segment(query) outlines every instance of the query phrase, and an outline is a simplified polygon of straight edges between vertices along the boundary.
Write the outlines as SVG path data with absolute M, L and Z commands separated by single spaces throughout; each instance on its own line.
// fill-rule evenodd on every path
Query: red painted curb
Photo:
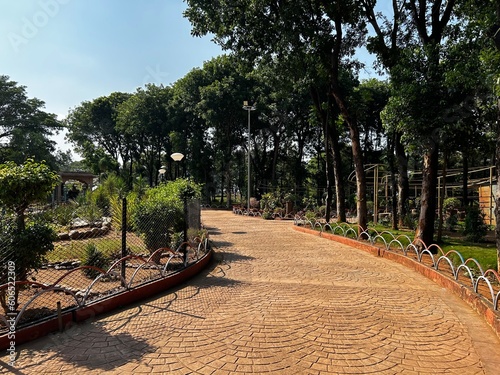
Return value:
M 492 304 L 468 287 L 457 282 L 453 279 L 406 256 L 399 254 L 349 238 L 321 232 L 315 230 L 294 225 L 292 229 L 301 232 L 314 235 L 344 244 L 367 252 L 373 255 L 385 258 L 394 261 L 418 272 L 436 283 L 440 286 L 449 290 L 466 302 L 472 309 L 481 315 L 492 328 L 500 339 L 500 313 L 494 310 Z
M 66 329 L 75 323 L 87 320 L 96 316 L 133 303 L 140 301 L 158 294 L 178 285 L 194 276 L 203 270 L 209 263 L 212 258 L 213 251 L 209 251 L 201 260 L 179 272 L 166 277 L 162 279 L 145 284 L 139 286 L 77 309 L 62 313 L 62 326 Z M 16 330 L 14 344 L 16 346 L 39 338 L 51 333 L 59 330 L 59 322 L 56 316 L 40 323 Z M 5 350 L 9 348 L 12 340 L 7 333 L 0 337 L 0 350 Z

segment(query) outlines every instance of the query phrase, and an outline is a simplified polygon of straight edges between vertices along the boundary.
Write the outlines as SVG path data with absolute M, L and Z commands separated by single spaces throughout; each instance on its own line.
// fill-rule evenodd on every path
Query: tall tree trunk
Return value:
M 221 182 L 220 189 L 221 187 L 220 198 L 220 204 L 224 203 L 223 202 L 224 196 L 225 176 L 225 172 L 222 172 L 221 177 Z M 225 167 L 223 165 L 222 171 L 224 171 Z
M 497 258 L 497 270 L 500 270 L 500 194 L 497 193 L 500 191 L 499 187 L 500 175 L 500 127 L 499 125 L 497 130 L 496 151 L 496 157 L 497 191 L 495 197 L 495 218 L 496 222 L 495 231 L 496 238 Z M 499 113 L 500 111 L 500 98 L 499 100 Z
M 329 222 L 331 217 L 331 211 L 333 199 L 333 190 L 332 183 L 336 177 L 334 174 L 333 164 L 332 160 L 333 160 L 332 156 L 333 152 L 331 152 L 332 146 L 330 140 L 329 129 L 329 125 L 327 122 L 324 127 L 325 131 L 324 137 L 325 139 L 325 150 L 326 166 L 327 186 L 326 207 L 325 214 L 325 218 L 326 222 Z
M 397 132 L 395 135 L 395 149 L 397 162 L 398 172 L 398 191 L 397 214 L 399 222 L 399 227 L 404 227 L 404 220 L 408 213 L 409 182 L 408 177 L 408 160 L 404 148 L 403 144 L 401 142 L 401 133 Z
M 273 186 L 276 186 L 276 182 L 277 180 L 276 176 L 277 174 L 276 172 L 280 149 L 281 138 L 277 133 L 273 131 L 272 133 L 273 135 L 273 144 L 274 146 L 272 163 L 271 174 L 271 179 Z M 265 149 L 264 152 L 265 154 Z
M 423 158 L 422 184 L 421 203 L 421 207 L 418 225 L 415 235 L 415 241 L 417 246 L 421 247 L 422 243 L 429 247 L 433 242 L 434 228 L 436 212 L 436 192 L 438 164 L 438 158 L 439 154 L 437 145 L 429 147 L 425 152 Z
M 469 168 L 468 163 L 468 153 L 464 151 L 462 154 L 463 163 L 462 164 L 462 185 L 463 189 L 462 196 L 462 203 L 463 207 L 467 207 L 469 203 L 468 194 L 468 172 Z
M 227 203 L 226 205 L 228 208 L 232 206 L 232 181 L 231 168 L 228 168 L 226 174 L 227 172 L 227 176 L 226 181 L 227 181 L 226 192 Z
M 346 222 L 346 205 L 345 194 L 344 181 L 342 169 L 342 164 L 338 133 L 337 133 L 335 128 L 335 135 L 331 133 L 332 148 L 333 162 L 333 166 L 335 177 L 336 202 L 337 216 L 337 222 Z M 336 125 L 334 123 L 333 127 Z
M 496 222 L 495 231 L 496 240 L 497 256 L 497 270 L 500 271 L 500 194 L 498 194 L 500 190 L 500 130 L 500 97 L 497 102 L 498 109 L 497 120 L 497 128 L 496 151 L 495 162 L 496 166 L 497 188 L 497 194 L 495 195 L 495 218 Z M 500 0 L 496 0 L 496 12 L 497 24 L 500 24 Z M 499 50 L 500 48 L 498 45 L 497 47 Z
M 318 92 L 315 88 L 311 88 L 311 95 L 319 117 L 323 126 L 325 137 L 325 151 L 327 155 L 326 160 L 327 194 L 326 217 L 328 221 L 331 215 L 332 189 L 332 183 L 334 181 L 337 200 L 336 203 L 338 222 L 346 222 L 345 203 L 345 192 L 343 180 L 342 163 L 339 142 L 339 135 L 335 125 L 329 120 L 331 117 L 322 107 L 320 98 Z M 329 112 L 333 110 L 331 103 L 329 103 Z
M 500 190 L 499 186 L 500 180 L 500 99 L 498 99 L 498 115 L 497 128 L 496 151 L 496 155 L 495 159 L 496 167 L 497 187 L 497 191 L 495 195 L 495 218 L 496 222 L 495 231 L 496 240 L 497 256 L 497 270 L 500 271 L 500 193 L 499 195 Z M 497 14 L 500 23 L 500 21 L 500 4 L 499 0 L 499 10 Z
M 366 192 L 366 181 L 358 125 L 354 114 L 349 108 L 346 98 L 342 89 L 339 84 L 342 51 L 343 35 L 343 24 L 340 10 L 335 16 L 333 21 L 336 34 L 331 54 L 329 57 L 330 63 L 330 74 L 331 94 L 335 101 L 343 117 L 349 128 L 353 159 L 356 173 L 357 195 L 357 221 L 359 226 L 358 231 L 360 235 L 367 227 L 367 215 Z
M 398 200 L 397 192 L 398 188 L 397 183 L 397 179 L 395 175 L 394 170 L 391 170 L 391 184 L 392 206 L 391 204 L 392 212 L 392 219 L 391 226 L 392 224 L 392 229 L 396 230 L 398 229 L 399 217 L 397 210 L 398 210 L 398 203 L 397 198 Z
M 393 130 L 391 140 L 389 144 L 388 151 L 388 159 L 390 172 L 391 184 L 391 212 L 392 210 L 391 221 L 392 229 L 397 230 L 398 228 L 397 198 L 396 190 L 397 188 L 396 170 L 397 168 L 395 164 L 395 150 L 396 144 L 395 146 L 397 136 L 395 131 Z
M 337 222 L 346 222 L 346 209 L 344 181 L 342 166 L 342 159 L 339 141 L 339 133 L 337 129 L 335 121 L 329 121 L 328 125 L 329 129 L 328 136 L 329 134 L 329 141 L 333 166 L 333 171 L 335 180 L 336 202 Z M 330 113 L 334 113 L 333 103 L 329 102 Z
M 444 215 L 443 208 L 446 190 L 446 176 L 448 157 L 448 152 L 445 150 L 443 160 L 442 179 L 442 183 L 440 187 L 441 191 L 439 198 L 438 215 L 439 220 L 438 224 L 437 239 L 438 244 L 442 241 L 443 221 Z
M 363 156 L 360 140 L 358 125 L 356 119 L 352 115 L 342 94 L 342 91 L 336 81 L 332 81 L 332 94 L 339 108 L 341 113 L 349 128 L 352 151 L 352 155 L 355 169 L 357 190 L 357 222 L 359 226 L 358 230 L 360 235 L 367 228 L 367 215 L 366 192 L 366 178 L 364 169 Z
M 326 203 L 325 218 L 328 223 L 331 216 L 332 188 L 331 189 L 332 181 L 332 175 L 330 172 L 332 168 L 331 162 L 331 158 L 329 156 L 329 136 L 328 117 L 328 113 L 322 107 L 322 102 L 319 94 L 317 88 L 313 87 L 310 87 L 310 92 L 316 111 L 318 117 L 321 123 L 324 136 L 325 157 L 326 161 L 325 165 L 325 169 L 327 185 L 327 192 Z M 319 153 L 318 155 L 318 162 L 319 160 Z M 318 188 L 319 191 L 319 185 Z
M 356 123 L 349 124 L 353 159 L 355 167 L 357 190 L 357 220 L 359 227 L 359 235 L 363 231 L 367 229 L 367 215 L 366 192 L 366 181 L 361 145 L 359 139 L 359 130 Z
M 332 158 L 330 154 L 331 144 L 330 139 L 330 135 L 329 116 L 327 112 L 322 111 L 323 115 L 322 117 L 324 134 L 325 154 L 326 164 L 325 169 L 327 180 L 327 192 L 326 203 L 325 218 L 326 222 L 329 222 L 331 217 L 331 207 L 333 199 L 333 195 L 332 182 L 335 177 L 333 173 L 332 162 Z

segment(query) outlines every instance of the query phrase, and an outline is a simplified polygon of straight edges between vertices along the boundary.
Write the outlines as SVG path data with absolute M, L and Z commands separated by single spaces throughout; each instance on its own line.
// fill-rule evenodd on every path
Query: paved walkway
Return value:
M 3 369 L 0 373 L 31 374 L 87 373 L 92 374 L 360 374 L 498 374 L 500 366 L 500 341 L 478 315 L 460 300 L 419 274 L 410 271 L 402 266 L 334 242 L 294 231 L 291 222 L 259 220 L 219 211 L 202 211 L 203 221 L 211 231 L 213 240 L 218 247 L 218 261 L 206 273 L 195 278 L 190 283 L 157 297 L 115 313 L 75 327 L 62 334 L 54 334 L 18 348 L 20 354 L 15 368 Z M 5 365 L 6 356 L 1 356 L 0 365 Z

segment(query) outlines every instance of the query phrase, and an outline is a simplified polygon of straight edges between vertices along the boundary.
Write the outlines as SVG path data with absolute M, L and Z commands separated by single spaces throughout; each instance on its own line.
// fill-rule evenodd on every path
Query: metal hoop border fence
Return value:
M 21 319 L 30 306 L 38 299 L 42 296 L 48 293 L 63 293 L 72 297 L 75 301 L 76 306 L 64 311 L 69 311 L 85 307 L 90 303 L 94 303 L 100 301 L 113 295 L 128 291 L 134 288 L 152 281 L 160 280 L 179 272 L 198 261 L 211 251 L 211 244 L 208 237 L 201 238 L 197 237 L 191 242 L 184 242 L 175 250 L 166 247 L 158 249 L 147 257 L 135 255 L 128 255 L 117 260 L 106 270 L 92 266 L 81 266 L 70 270 L 60 277 L 53 283 L 49 285 L 33 281 L 16 281 L 14 284 L 16 288 L 23 286 L 35 287 L 40 289 L 23 305 L 15 316 L 14 328 L 24 327 L 38 322 L 38 320 L 20 324 Z M 92 269 L 99 273 L 95 278 L 91 280 L 87 287 L 83 288 L 76 292 L 70 288 L 60 285 L 62 281 L 75 272 L 80 272 L 85 269 Z M 101 297 L 89 300 L 90 293 L 98 281 L 108 277 L 113 277 L 121 281 L 121 287 L 112 289 L 113 290 L 103 293 Z M 141 263 L 135 270 L 128 281 L 122 276 L 119 268 L 129 260 L 135 260 Z M 138 272 L 146 267 L 151 270 L 157 271 L 157 276 L 133 285 L 135 279 Z M 173 270 L 167 270 L 173 260 L 177 260 L 182 264 L 182 268 Z M 168 259 L 165 264 L 158 264 L 152 260 L 159 257 Z M 0 315 L 0 320 L 8 327 L 8 320 L 6 315 Z M 6 284 L 0 285 L 0 291 L 11 288 L 13 284 Z M 45 316 L 42 320 L 48 319 L 56 316 L 56 312 L 53 315 Z
M 500 291 L 495 292 L 493 285 L 500 285 L 500 276 L 497 271 L 490 269 L 484 270 L 477 260 L 473 258 L 464 259 L 462 255 L 456 250 L 451 250 L 445 253 L 439 245 L 433 244 L 427 246 L 424 242 L 420 240 L 416 243 L 406 235 L 400 235 L 396 236 L 388 231 L 379 232 L 374 229 L 367 228 L 366 230 L 359 231 L 360 227 L 356 224 L 338 223 L 325 223 L 315 220 L 310 220 L 302 216 L 295 216 L 294 221 L 294 225 L 301 226 L 308 226 L 312 229 L 356 240 L 360 242 L 369 242 L 372 246 L 383 244 L 384 250 L 395 252 L 398 248 L 406 257 L 410 253 L 414 253 L 418 262 L 427 266 L 423 261 L 425 254 L 431 261 L 431 268 L 444 273 L 443 266 L 440 270 L 441 263 L 446 263 L 449 267 L 451 271 L 451 277 L 457 282 L 465 286 L 471 287 L 474 292 L 478 294 L 492 304 L 495 311 L 499 311 Z M 459 280 L 460 272 L 464 272 L 470 282 L 468 285 Z M 479 290 L 481 284 L 485 284 L 489 293 L 489 297 Z M 449 255 L 454 255 L 459 258 L 460 264 L 455 264 Z M 405 246 L 401 241 L 404 237 L 409 244 Z M 383 235 L 392 237 L 389 242 Z M 433 253 L 434 248 L 437 253 Z

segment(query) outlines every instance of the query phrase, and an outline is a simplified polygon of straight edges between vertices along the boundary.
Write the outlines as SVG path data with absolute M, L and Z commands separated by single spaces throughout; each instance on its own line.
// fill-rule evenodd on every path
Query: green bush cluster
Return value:
M 482 241 L 485 237 L 488 230 L 488 226 L 484 222 L 484 215 L 478 206 L 473 206 L 467 209 L 467 213 L 465 219 L 465 225 L 464 234 L 469 241 L 474 242 L 478 242 Z
M 201 196 L 201 187 L 184 179 L 178 179 L 145 191 L 144 197 L 135 203 L 131 217 L 131 223 L 135 231 L 139 233 L 144 241 L 146 246 L 151 253 L 159 248 L 164 247 L 170 247 L 175 233 L 182 232 L 184 225 L 184 200 L 188 200 L 195 198 L 199 199 Z

